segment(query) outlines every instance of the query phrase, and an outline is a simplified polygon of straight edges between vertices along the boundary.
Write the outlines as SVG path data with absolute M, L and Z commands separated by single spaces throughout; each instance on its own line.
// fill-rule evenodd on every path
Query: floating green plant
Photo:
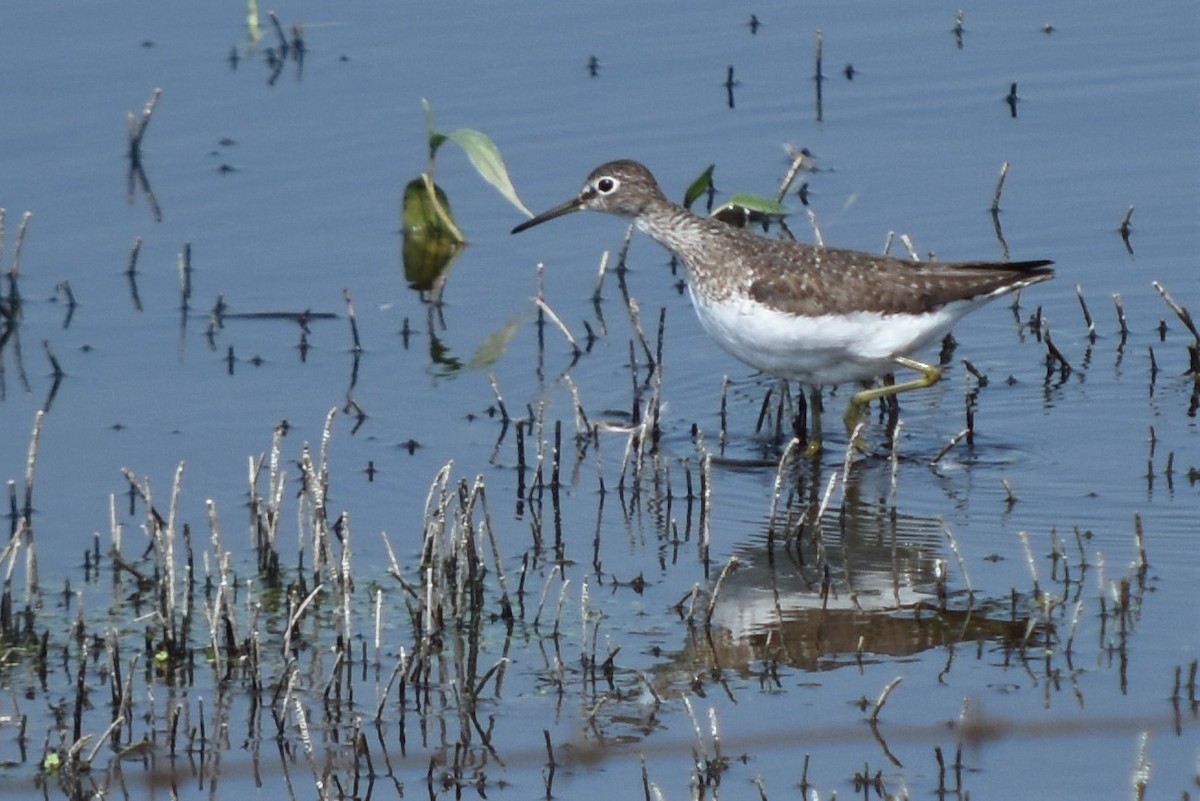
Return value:
M 768 197 L 747 193 L 737 193 L 711 212 L 711 216 L 729 224 L 742 227 L 751 222 L 781 220 L 789 215 L 788 209 L 781 203 Z M 712 180 L 715 166 L 710 164 L 689 186 L 684 195 L 684 206 L 690 208 L 696 200 L 713 190 L 714 185 Z
M 424 198 L 419 199 L 416 194 L 405 193 L 403 216 L 406 234 L 415 233 L 417 229 L 408 228 L 409 221 L 419 222 L 426 235 L 437 232 L 461 243 L 466 241 L 454 221 L 444 194 L 434 181 L 436 156 L 442 145 L 449 141 L 461 147 L 480 176 L 499 191 L 502 196 L 527 216 L 533 216 L 519 198 L 512 184 L 498 149 L 488 136 L 476 130 L 463 128 L 444 133 L 439 132 L 436 128 L 431 106 L 427 100 L 422 99 L 428 138 L 428 160 L 426 170 L 417 178 L 426 190 Z M 429 208 L 415 208 L 410 212 L 409 205 L 418 203 L 427 204 Z
M 744 193 L 733 194 L 724 204 L 713 210 L 711 216 L 724 222 L 741 227 L 752 222 L 781 220 L 790 214 L 783 204 L 772 199 L 757 195 Z

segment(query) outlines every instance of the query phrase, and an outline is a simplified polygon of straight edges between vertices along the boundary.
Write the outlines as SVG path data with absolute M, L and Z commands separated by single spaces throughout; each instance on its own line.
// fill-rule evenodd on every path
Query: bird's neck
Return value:
M 721 258 L 721 246 L 728 238 L 737 236 L 738 230 L 716 220 L 698 215 L 685 208 L 665 200 L 636 218 L 637 227 L 672 253 L 685 267 L 689 284 L 694 292 L 707 296 L 722 294 L 729 288 L 729 282 L 716 267 Z

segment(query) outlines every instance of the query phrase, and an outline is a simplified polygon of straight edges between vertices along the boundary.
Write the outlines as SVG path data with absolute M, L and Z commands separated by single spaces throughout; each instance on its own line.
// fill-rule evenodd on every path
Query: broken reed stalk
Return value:
M 721 751 L 720 735 L 716 707 L 709 706 L 709 730 L 714 749 L 714 759 L 719 762 L 722 758 Z
M 1047 371 L 1053 370 L 1052 363 L 1057 361 L 1061 373 L 1065 375 L 1072 372 L 1072 368 L 1069 362 L 1053 342 L 1051 334 L 1051 330 L 1048 318 L 1042 315 L 1039 326 L 1043 340 L 1046 346 L 1048 354 Z
M 506 407 L 496 378 L 494 372 L 488 371 L 488 378 L 489 384 L 496 399 L 497 407 L 500 413 L 502 422 L 507 423 L 511 421 L 509 414 Z
M 562 615 L 564 609 L 567 596 L 567 591 L 571 582 L 569 579 L 564 579 L 561 584 L 556 610 L 554 625 L 552 631 L 552 636 L 556 641 L 560 635 Z
M 542 297 L 535 297 L 534 302 L 538 307 L 560 331 L 571 347 L 574 357 L 577 358 L 582 354 L 582 350 L 567 327 L 559 317 Z
M 775 536 L 775 522 L 780 502 L 783 492 L 784 482 L 797 458 L 800 452 L 801 445 L 798 438 L 792 437 L 787 446 L 777 465 L 768 517 L 768 550 L 773 548 Z
M 815 33 L 815 68 L 814 79 L 818 85 L 824 80 L 823 69 L 823 31 L 819 29 Z
M 553 793 L 552 789 L 557 766 L 554 756 L 550 733 L 548 729 L 543 729 L 543 734 L 545 746 L 547 754 L 547 773 L 545 779 L 546 800 L 553 798 Z
M 238 640 L 234 631 L 235 614 L 233 609 L 232 596 L 234 585 L 231 568 L 232 553 L 224 549 L 222 545 L 215 502 L 210 499 L 206 501 L 214 559 L 217 567 L 218 581 L 211 608 L 205 606 L 205 613 L 209 621 L 215 674 L 218 678 L 218 694 L 223 692 L 224 682 L 219 680 L 226 676 L 229 665 L 227 660 L 235 657 L 234 649 Z M 227 648 L 221 649 L 221 636 L 224 632 Z M 223 633 L 221 629 L 222 622 L 225 628 Z
M 390 697 L 392 688 L 397 678 L 406 675 L 409 667 L 405 648 L 401 646 L 400 655 L 383 691 L 378 694 L 375 715 L 372 721 L 378 726 L 382 719 L 384 709 Z
M 1134 206 L 1130 204 L 1120 223 L 1118 230 L 1123 239 L 1127 240 L 1131 231 L 1131 218 L 1134 211 Z
M 591 299 L 594 303 L 598 303 L 602 298 L 602 290 L 605 277 L 607 272 L 610 255 L 610 251 L 606 250 L 602 253 L 599 265 Z
M 561 565 L 555 564 L 547 575 L 545 581 L 532 624 L 535 631 L 539 629 L 540 620 L 549 592 L 552 579 L 557 575 L 561 575 L 562 570 Z
M 155 88 L 151 96 L 144 106 L 139 118 L 132 109 L 127 112 L 128 136 L 128 156 L 134 164 L 139 164 L 141 157 L 141 143 L 151 118 L 162 92 L 161 88 Z
M 941 523 L 942 530 L 955 557 L 962 579 L 968 593 L 968 597 L 973 599 L 974 595 L 973 586 L 968 573 L 965 561 L 956 539 L 948 526 L 943 520 Z
M 181 300 L 180 308 L 184 310 L 188 309 L 190 300 L 191 290 L 191 276 L 192 272 L 191 259 L 191 242 L 185 242 L 177 260 L 179 273 Z
M 134 237 L 129 259 L 127 266 L 126 275 L 133 276 L 137 274 L 137 264 L 143 240 L 141 236 Z
M 815 211 L 809 205 L 804 208 L 814 234 L 814 245 L 817 247 L 823 247 L 824 243 Z
M 810 152 L 805 148 L 800 148 L 791 153 L 791 161 L 775 197 L 776 202 L 782 203 L 797 175 L 803 170 L 808 168 L 810 164 L 809 160 Z
M 1034 598 L 1041 598 L 1041 592 L 1038 578 L 1036 562 L 1030 546 L 1028 533 L 1022 530 L 1018 535 L 1033 583 L 1033 594 Z
M 876 701 L 869 719 L 872 726 L 876 725 L 878 721 L 879 715 L 890 696 L 898 686 L 902 683 L 903 677 L 898 676 L 890 681 L 881 692 Z
M 584 575 L 581 581 L 580 598 L 580 622 L 581 628 L 580 651 L 580 664 L 585 666 L 590 664 L 594 666 L 594 660 L 589 663 L 589 622 L 591 618 L 589 585 L 588 576 Z
M 725 580 L 729 574 L 736 571 L 739 563 L 738 557 L 734 554 L 729 560 L 724 567 L 718 577 L 710 596 L 705 616 L 705 628 L 710 627 L 718 599 Z
M 297 630 L 298 623 L 310 604 L 312 604 L 324 588 L 324 584 L 317 584 L 301 602 L 293 608 L 289 615 L 281 646 L 281 655 L 286 659 L 290 657 L 292 633 Z
M 353 578 L 351 559 L 352 552 L 352 527 L 350 523 L 350 512 L 346 510 L 339 515 L 340 525 L 337 538 L 341 547 L 340 571 L 338 576 L 341 589 L 340 599 L 341 613 L 341 634 L 348 650 L 353 640 L 352 592 L 355 584 Z
M 575 438 L 577 443 L 585 441 L 593 432 L 580 397 L 578 387 L 568 374 L 564 373 L 562 379 L 571 394 L 575 427 Z
M 32 533 L 32 519 L 33 506 L 32 501 L 34 489 L 34 477 L 41 432 L 45 414 L 44 409 L 36 412 L 27 453 L 24 478 L 24 504 L 21 511 L 21 515 L 28 527 Z
M 1128 330 L 1127 321 L 1123 305 L 1122 296 L 1118 293 L 1114 293 L 1112 296 L 1119 325 L 1120 340 L 1120 344 L 1123 345 L 1128 337 Z
M 989 211 L 994 214 L 998 213 L 1000 209 L 1000 200 L 1010 165 L 1008 161 L 1004 161 L 1001 166 L 991 205 Z
M 902 438 L 903 419 L 898 419 L 892 433 L 892 446 L 889 458 L 890 462 L 890 503 L 894 509 L 898 504 L 898 488 L 900 463 L 899 452 L 899 444 Z
M 828 510 L 835 489 L 842 475 L 841 473 L 834 473 L 830 475 L 820 503 L 817 509 L 814 521 L 814 530 L 818 532 L 820 531 L 821 522 L 824 518 Z M 856 428 L 855 435 L 850 438 L 851 443 L 856 438 L 860 431 L 862 424 L 860 423 Z M 820 541 L 819 535 L 816 540 Z
M 643 351 L 652 370 L 655 366 L 654 354 L 645 335 L 641 322 L 639 305 L 634 297 L 630 294 L 626 292 L 624 296 L 625 300 L 626 309 L 637 339 L 643 350 Z
M 1080 304 L 1085 323 L 1087 327 L 1087 331 L 1089 342 L 1095 343 L 1097 337 L 1095 324 L 1087 305 L 1081 284 L 1075 284 L 1075 291 Z
M 276 13 L 274 10 L 268 12 L 269 19 L 279 41 L 279 49 L 285 56 L 290 46 L 289 41 L 283 30 Z
M 363 349 L 361 345 L 355 310 L 349 288 L 343 288 L 343 293 L 347 309 L 347 313 L 351 329 L 353 346 L 352 352 L 356 354 L 362 353 Z
M 1081 621 L 1084 604 L 1083 600 L 1078 600 L 1075 605 L 1064 649 L 1064 653 L 1069 660 L 1073 649 L 1073 645 L 1079 621 Z
M 506 574 L 490 512 L 487 503 L 483 476 L 477 476 L 471 495 L 473 504 L 477 499 L 483 510 L 483 519 L 480 526 L 486 534 L 492 554 L 498 585 L 501 591 L 502 601 L 502 608 L 508 609 L 508 591 Z
M 1134 530 L 1135 542 L 1137 547 L 1138 557 L 1137 567 L 1139 571 L 1144 571 L 1148 566 L 1148 562 L 1146 545 L 1142 520 L 1140 513 L 1135 513 L 1134 518 Z
M 1163 286 L 1159 281 L 1152 281 L 1152 285 L 1166 304 L 1176 315 L 1192 335 L 1198 344 L 1200 344 L 1200 331 L 1198 331 L 1189 311 L 1178 303 Z
M 20 275 L 20 267 L 22 247 L 27 229 L 32 216 L 32 212 L 26 211 L 22 216 L 18 229 L 14 244 L 12 264 L 8 272 L 8 276 L 11 282 L 15 282 Z M 2 229 L 3 218 L 0 216 L 0 243 L 3 243 L 3 227 Z

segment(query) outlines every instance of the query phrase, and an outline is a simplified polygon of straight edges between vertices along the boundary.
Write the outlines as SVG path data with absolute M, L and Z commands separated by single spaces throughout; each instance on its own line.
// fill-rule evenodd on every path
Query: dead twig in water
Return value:
M 869 719 L 872 726 L 876 725 L 878 721 L 879 715 L 890 696 L 902 681 L 903 677 L 896 677 L 887 684 L 877 699 L 871 715 Z
M 128 156 L 133 164 L 141 164 L 141 144 L 152 116 L 162 92 L 161 88 L 155 88 L 151 96 L 142 109 L 140 117 L 131 109 L 127 113 L 128 135 Z
M 991 205 L 989 211 L 993 214 L 997 214 L 1000 210 L 1000 200 L 1010 165 L 1008 161 L 1004 161 L 1001 166 Z
M 1096 340 L 1096 330 L 1094 321 L 1091 315 L 1084 297 L 1082 286 L 1076 283 L 1075 288 L 1076 295 L 1079 301 L 1087 329 L 1089 342 L 1094 343 Z

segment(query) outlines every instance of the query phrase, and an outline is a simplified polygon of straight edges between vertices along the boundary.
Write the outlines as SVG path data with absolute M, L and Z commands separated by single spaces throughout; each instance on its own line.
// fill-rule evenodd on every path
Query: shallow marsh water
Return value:
M 272 75 L 264 55 L 275 34 L 248 50 L 240 9 L 77 4 L 7 8 L 0 31 L 7 76 L 0 133 L 0 205 L 7 210 L 2 269 L 9 270 L 21 213 L 32 212 L 20 257 L 21 319 L 0 353 L 0 473 L 20 494 L 33 419 L 43 407 L 31 528 L 40 592 L 27 596 L 23 545 L 9 589 L 51 656 L 10 649 L 3 678 L 14 708 L 0 745 L 8 787 L 72 796 L 97 788 L 154 798 L 172 770 L 178 797 L 328 793 L 545 795 L 545 729 L 556 752 L 556 797 L 643 796 L 643 773 L 669 799 L 717 796 L 799 798 L 802 778 L 823 797 L 861 793 L 860 773 L 897 796 L 960 788 L 975 798 L 1119 796 L 1133 792 L 1144 731 L 1149 797 L 1197 795 L 1198 728 L 1187 673 L 1200 655 L 1199 438 L 1186 330 L 1150 284 L 1159 280 L 1183 306 L 1200 309 L 1194 242 L 1200 211 L 1200 21 L 1186 2 L 1129 11 L 1117 3 L 967 9 L 961 48 L 952 33 L 957 6 L 764 5 L 757 33 L 728 5 L 525 5 L 518 9 L 297 3 L 276 8 L 283 25 L 304 22 L 306 56 Z M 426 163 L 419 98 L 429 97 L 441 128 L 478 127 L 499 143 L 525 203 L 538 211 L 571 195 L 591 166 L 617 156 L 644 160 L 674 197 L 710 162 L 720 190 L 772 193 L 787 164 L 783 142 L 816 154 L 808 194 L 826 243 L 877 250 L 893 230 L 947 259 L 1004 257 L 988 208 L 1001 162 L 1011 162 L 1000 218 L 1011 258 L 1055 258 L 1059 277 L 1021 298 L 1022 323 L 1039 307 L 1072 369 L 1047 368 L 1047 347 L 1000 302 L 964 321 L 945 382 L 903 400 L 897 458 L 860 459 L 843 479 L 840 448 L 791 478 L 774 531 L 789 534 L 830 495 L 820 537 L 769 539 L 775 442 L 754 428 L 769 381 L 752 375 L 706 340 L 661 249 L 635 237 L 624 276 L 653 351 L 663 313 L 661 374 L 650 371 L 613 273 L 597 310 L 589 300 L 602 251 L 620 247 L 621 223 L 585 214 L 511 238 L 518 215 L 451 150 L 438 155 L 438 175 L 471 242 L 449 272 L 440 309 L 406 284 L 398 232 L 398 194 Z M 157 558 L 143 555 L 148 516 L 120 469 L 149 480 L 155 507 L 165 513 L 179 463 L 186 463 L 175 531 L 190 526 L 197 577 L 218 576 L 218 552 L 230 553 L 232 619 L 240 638 L 261 631 L 262 662 L 223 681 L 205 658 L 209 623 L 195 612 L 193 672 L 154 674 L 154 593 L 109 558 L 113 510 L 127 564 L 152 578 Z M 448 628 L 443 651 L 401 696 L 387 678 L 419 642 L 380 533 L 392 543 L 404 580 L 418 588 L 430 484 L 448 462 L 444 521 L 471 521 L 482 545 L 492 532 L 517 614 L 509 632 L 490 551 L 481 619 Z M 281 585 L 257 574 L 245 521 L 247 460 L 268 452 L 282 419 Z M 319 451 L 327 413 L 351 399 L 367 416 L 338 413 L 328 448 L 328 522 L 343 514 L 352 591 L 338 557 L 313 577 L 312 510 L 300 483 L 303 442 Z M 608 430 L 576 457 L 575 394 L 592 422 L 627 425 L 659 388 L 662 435 L 637 476 L 623 466 L 627 435 Z M 125 117 L 158 87 L 164 90 L 144 143 L 144 169 L 164 217 L 156 223 L 143 193 L 126 200 Z M 83 662 L 91 701 L 79 714 L 93 771 L 38 773 L 45 753 L 72 745 L 76 668 Z M 134 704 L 114 746 L 100 740 L 112 719 L 107 639 L 116 643 Z M 555 327 L 541 327 L 530 300 L 539 290 L 578 339 L 599 334 L 578 360 Z M 327 583 L 295 631 L 296 661 L 284 660 L 288 584 L 298 597 Z M 824 32 L 823 119 L 815 120 L 813 56 L 816 29 Z M 456 482 L 480 476 L 487 498 L 460 519 Z M 562 425 L 561 487 L 537 486 L 538 453 L 549 483 L 556 421 Z M 512 326 L 507 349 L 485 368 L 470 366 L 483 344 Z M 977 436 L 927 464 L 964 422 L 971 397 Z M 190 298 L 182 310 L 177 255 L 191 244 Z M 336 314 L 310 321 L 304 349 L 297 322 L 242 313 Z M 364 352 L 354 357 L 343 289 L 353 298 Z M 1089 343 L 1074 286 L 1082 285 L 1098 335 Z M 41 343 L 48 342 L 67 375 L 55 387 Z M 866 722 L 881 691 L 899 676 L 874 729 Z M 1115 229 L 1133 204 L 1131 255 Z M 489 373 L 522 433 L 501 421 Z M 346 743 L 365 731 L 372 768 Z M 100 574 L 84 574 L 85 551 L 100 548 Z M 136 292 L 124 273 L 140 236 Z M 1122 339 L 1112 294 L 1120 293 L 1129 328 Z M 1014 120 L 1003 98 L 1014 81 L 1021 99 Z M 375 656 L 376 590 L 380 590 L 382 650 Z M 721 441 L 720 405 L 727 374 L 727 441 Z M 984 388 L 964 370 L 964 357 L 990 377 Z M 215 590 L 200 583 L 195 598 L 216 609 Z M 715 456 L 702 502 L 702 453 Z M 735 66 L 734 109 L 721 84 Z M 208 336 L 218 297 L 229 312 Z M 799 199 L 792 230 L 808 239 Z M 97 640 L 66 635 L 74 621 Z M 1137 563 L 1140 524 L 1149 564 Z M 845 390 L 825 399 L 840 413 Z

